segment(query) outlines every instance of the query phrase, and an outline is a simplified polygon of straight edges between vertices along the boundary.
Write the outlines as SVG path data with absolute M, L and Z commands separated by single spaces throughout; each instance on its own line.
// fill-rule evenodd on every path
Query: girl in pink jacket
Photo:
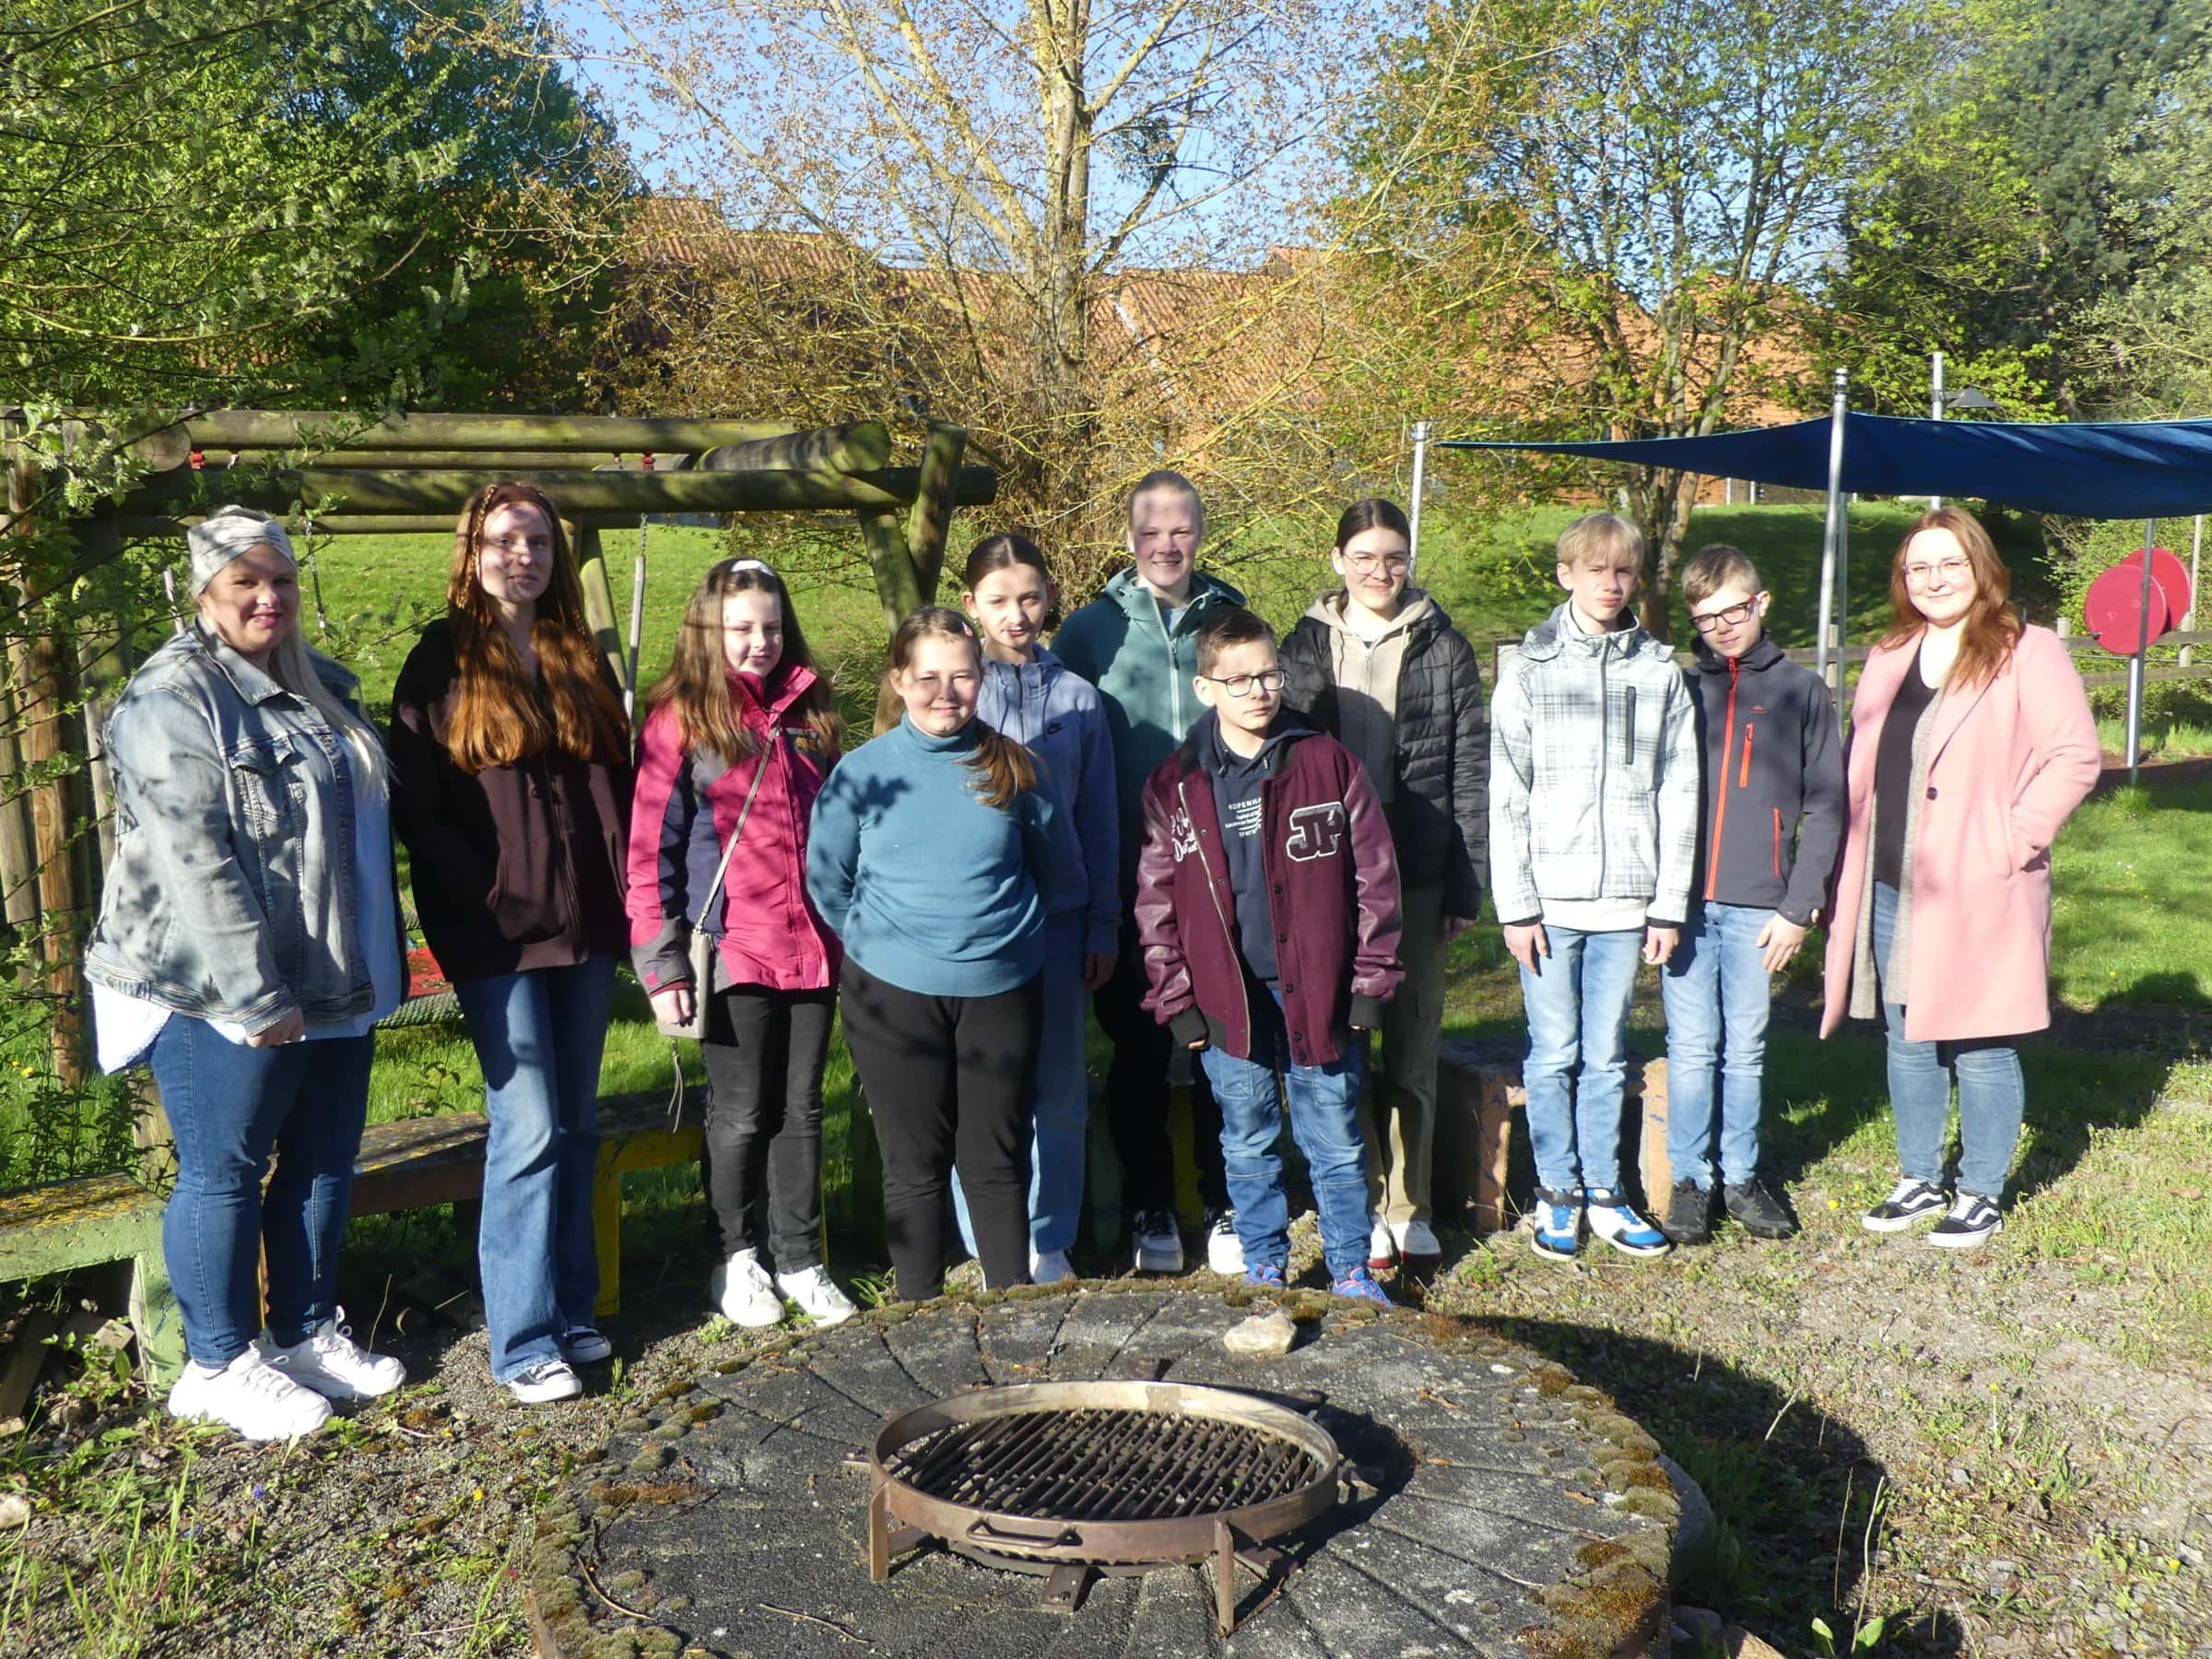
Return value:
M 641 745 L 629 856 L 628 908 L 635 968 L 663 1020 L 689 1020 L 697 998 L 708 998 L 702 1056 L 712 1091 L 705 1134 L 705 1176 L 723 1245 L 709 1293 L 719 1312 L 747 1327 L 779 1324 L 786 1295 L 822 1325 L 839 1324 L 855 1311 L 822 1265 L 819 1194 L 821 1089 L 840 963 L 838 941 L 812 907 L 805 884 L 806 837 L 814 800 L 841 751 L 843 727 L 830 683 L 816 671 L 783 582 L 764 562 L 736 559 L 711 567 L 688 605 L 670 671 L 650 691 Z M 688 941 L 701 919 L 717 941 L 710 986 L 694 984 Z M 713 880 L 729 854 L 719 892 Z
M 2024 626 L 2007 605 L 2009 575 L 1980 522 L 1958 508 L 1925 513 L 1898 549 L 1890 583 L 1896 626 L 1870 655 L 1857 687 L 1847 763 L 1848 827 L 1826 951 L 1825 1037 L 1846 1016 L 1884 1018 L 1900 1177 L 1889 1196 L 1862 1218 L 1867 1230 L 1894 1232 L 1940 1214 L 1928 1241 L 1953 1249 L 1979 1246 L 2001 1227 L 1998 1206 L 2023 1122 L 2024 1088 L 2015 1038 L 2048 1026 L 2052 841 L 2100 774 L 2098 737 L 2082 685 L 2060 640 L 2048 629 Z M 1944 1191 L 1944 1146 L 1953 1079 L 1958 1088 L 1961 1147 L 1955 1196 Z

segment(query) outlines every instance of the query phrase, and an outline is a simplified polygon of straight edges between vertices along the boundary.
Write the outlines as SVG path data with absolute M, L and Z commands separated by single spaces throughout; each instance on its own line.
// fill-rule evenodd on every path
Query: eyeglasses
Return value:
M 1697 631 L 1702 634 L 1710 634 L 1723 628 L 1734 628 L 1747 620 L 1756 609 L 1758 600 L 1754 598 L 1715 612 L 1692 616 L 1691 619 Z
M 1362 575 L 1370 575 L 1382 570 L 1394 573 L 1409 572 L 1411 566 L 1410 555 L 1405 554 L 1362 554 L 1343 556 L 1346 566 Z
M 1933 564 L 1912 562 L 1903 569 L 1908 584 L 1917 586 L 1925 585 L 1938 575 L 1947 583 L 1957 583 L 1971 571 L 1971 561 L 1963 558 L 1950 558 Z
M 1286 682 L 1286 673 L 1278 668 L 1255 674 L 1242 674 L 1227 677 L 1206 676 L 1203 677 L 1223 688 L 1230 696 L 1241 699 L 1253 694 L 1255 688 L 1265 694 L 1275 694 L 1282 689 Z

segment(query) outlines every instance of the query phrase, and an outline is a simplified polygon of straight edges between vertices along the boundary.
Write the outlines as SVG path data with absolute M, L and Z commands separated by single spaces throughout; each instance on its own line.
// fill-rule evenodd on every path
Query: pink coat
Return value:
M 1983 687 L 1944 696 L 1927 741 L 1927 785 L 1912 854 L 1912 914 L 1907 977 L 1906 1037 L 1913 1041 L 1995 1037 L 2038 1030 L 2049 1024 L 2048 982 L 2052 910 L 2050 846 L 2066 818 L 2095 784 L 2101 766 L 2096 728 L 2080 679 L 2056 634 L 2030 626 L 2003 670 Z M 1855 692 L 1847 762 L 1848 828 L 1827 939 L 1822 1036 L 1833 1031 L 1849 1011 L 1870 852 L 1876 760 L 1881 728 L 1905 675 L 1916 665 L 1919 636 L 1870 655 Z

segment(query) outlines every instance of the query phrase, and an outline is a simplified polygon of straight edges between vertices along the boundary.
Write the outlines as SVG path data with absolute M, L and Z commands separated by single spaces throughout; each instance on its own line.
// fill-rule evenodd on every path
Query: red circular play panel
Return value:
M 2085 627 L 2102 649 L 2118 655 L 2133 655 L 2143 646 L 2143 550 L 2138 548 L 2097 576 L 2084 596 Z M 2148 595 L 2148 638 L 2154 641 L 2171 628 L 2190 608 L 2190 589 L 2187 570 L 2177 557 L 2165 548 L 2150 549 L 2151 564 Z

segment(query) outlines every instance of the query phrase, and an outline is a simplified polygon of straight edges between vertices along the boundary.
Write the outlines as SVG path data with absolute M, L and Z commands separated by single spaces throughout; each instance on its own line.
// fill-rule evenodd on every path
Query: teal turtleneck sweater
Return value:
M 1043 962 L 1046 912 L 1081 905 L 1086 890 L 1081 855 L 1071 826 L 1041 789 L 1025 791 L 1004 811 L 985 805 L 974 792 L 978 775 L 970 762 L 984 728 L 974 721 L 950 737 L 928 736 L 905 720 L 842 759 L 831 772 L 813 807 L 806 859 L 808 894 L 852 959 L 875 977 L 921 995 L 990 995 L 1017 988 L 1037 974 Z

